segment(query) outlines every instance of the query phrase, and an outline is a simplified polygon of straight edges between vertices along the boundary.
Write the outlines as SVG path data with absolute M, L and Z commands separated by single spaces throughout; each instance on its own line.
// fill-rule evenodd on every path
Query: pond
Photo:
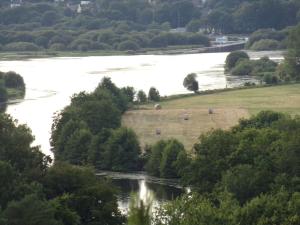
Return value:
M 137 197 L 145 202 L 151 201 L 153 205 L 153 210 L 164 202 L 172 200 L 185 193 L 189 192 L 189 188 L 185 188 L 180 185 L 178 180 L 164 179 L 149 176 L 143 173 L 124 173 L 110 172 L 104 171 L 97 174 L 99 177 L 104 176 L 110 178 L 112 183 L 117 187 L 118 199 L 118 204 L 121 211 L 124 215 L 128 212 L 131 196 L 133 193 L 137 195 Z

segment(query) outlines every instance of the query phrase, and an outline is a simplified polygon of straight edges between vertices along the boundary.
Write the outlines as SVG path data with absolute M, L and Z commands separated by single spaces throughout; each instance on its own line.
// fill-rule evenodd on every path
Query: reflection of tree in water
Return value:
M 112 182 L 117 188 L 118 193 L 118 197 L 121 199 L 128 199 L 130 195 L 130 193 L 135 192 L 137 192 L 139 189 L 139 185 L 138 180 L 124 179 L 113 179 Z
M 150 190 L 151 190 L 155 193 L 155 197 L 157 201 L 162 201 L 171 200 L 176 198 L 185 192 L 183 191 L 185 190 L 171 186 L 164 185 L 153 183 L 146 183 L 146 184 Z
M 0 113 L 2 113 L 6 111 L 7 105 L 6 103 L 0 103 Z

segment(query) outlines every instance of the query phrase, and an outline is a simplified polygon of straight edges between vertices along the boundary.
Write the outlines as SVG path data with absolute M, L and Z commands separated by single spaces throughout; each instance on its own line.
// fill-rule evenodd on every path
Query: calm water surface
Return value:
M 61 110 L 70 103 L 70 97 L 75 93 L 82 91 L 92 92 L 104 76 L 109 76 L 116 85 L 120 87 L 127 86 L 132 86 L 137 90 L 143 89 L 146 93 L 152 85 L 159 90 L 161 95 L 166 95 L 187 93 L 182 84 L 184 77 L 190 73 L 197 73 L 200 90 L 204 90 L 238 86 L 242 85 L 245 81 L 253 81 L 253 79 L 248 77 L 233 77 L 225 75 L 223 69 L 225 59 L 228 53 L 202 53 L 204 54 L 180 55 L 148 55 L 126 56 L 112 56 L 52 58 L 35 59 L 16 61 L 4 61 L 0 62 L 0 71 L 15 71 L 23 76 L 26 84 L 26 92 L 25 99 L 8 105 L 6 112 L 10 114 L 21 123 L 26 123 L 31 129 L 36 139 L 34 145 L 40 145 L 43 152 L 48 155 L 52 155 L 49 142 L 52 121 L 54 113 Z M 149 195 L 154 196 L 154 205 L 158 205 L 167 200 L 171 200 L 186 191 L 176 184 L 157 179 L 153 179 L 144 175 L 122 176 L 114 174 L 109 176 L 113 178 L 113 183 L 119 187 L 119 191 L 118 200 L 120 209 L 126 212 L 129 202 L 131 191 L 138 193 L 140 199 L 146 199 Z M 270 58 L 278 61 L 282 59 L 282 52 L 263 52 L 257 53 L 255 52 L 250 54 L 252 58 L 258 58 L 264 56 L 269 56 Z
M 163 179 L 152 177 L 142 173 L 138 173 L 132 174 L 128 173 L 102 172 L 97 175 L 101 176 L 105 176 L 110 178 L 113 184 L 117 187 L 118 195 L 118 201 L 119 207 L 122 213 L 126 214 L 128 211 L 131 195 L 133 193 L 137 194 L 138 198 L 144 201 L 144 202 L 151 201 L 153 205 L 152 206 L 154 211 L 159 206 L 163 203 L 167 201 L 172 200 L 185 193 L 189 192 L 189 188 L 184 188 L 180 186 L 178 180 Z

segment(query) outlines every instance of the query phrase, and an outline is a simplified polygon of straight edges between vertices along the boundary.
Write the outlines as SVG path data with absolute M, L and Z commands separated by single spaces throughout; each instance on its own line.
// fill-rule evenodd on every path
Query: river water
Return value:
M 75 93 L 82 91 L 92 92 L 104 76 L 111 77 L 112 81 L 119 87 L 132 86 L 137 90 L 143 90 L 147 93 L 151 86 L 156 87 L 162 96 L 167 95 L 187 93 L 182 84 L 184 77 L 190 73 L 197 73 L 200 90 L 216 89 L 220 88 L 240 86 L 247 81 L 256 81 L 249 77 L 235 77 L 224 75 L 223 67 L 225 59 L 228 53 L 204 53 L 200 54 L 164 55 L 107 56 L 79 57 L 64 57 L 33 59 L 13 61 L 0 61 L 0 72 L 14 71 L 22 75 L 26 84 L 26 93 L 25 98 L 8 105 L 6 112 L 21 123 L 26 123 L 32 130 L 32 132 L 36 139 L 34 145 L 40 145 L 43 152 L 48 155 L 52 155 L 49 142 L 51 127 L 54 113 L 58 112 L 70 103 L 70 97 Z M 126 208 L 128 205 L 129 193 L 133 191 L 137 192 L 143 198 L 150 193 L 154 192 L 157 205 L 162 201 L 173 199 L 185 191 L 179 187 L 168 183 L 155 182 L 147 177 L 139 175 L 130 179 L 113 175 L 112 178 L 116 185 L 120 187 L 119 202 L 120 208 Z M 272 59 L 278 61 L 282 59 L 282 52 L 250 52 L 251 58 L 259 58 L 263 56 L 268 56 Z

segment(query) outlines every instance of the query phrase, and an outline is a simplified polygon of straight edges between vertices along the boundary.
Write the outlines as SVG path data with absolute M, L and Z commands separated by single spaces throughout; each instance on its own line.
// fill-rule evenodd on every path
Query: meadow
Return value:
M 287 113 L 294 116 L 300 113 L 300 84 L 292 84 L 290 85 L 285 85 L 227 91 L 212 94 L 202 95 L 196 95 L 189 97 L 185 97 L 173 100 L 161 101 L 162 110 L 154 110 L 154 104 L 141 105 L 139 109 L 126 112 L 123 118 L 123 125 L 132 128 L 137 134 L 142 146 L 148 144 L 152 144 L 161 139 L 175 138 L 181 141 L 189 152 L 200 135 L 214 129 L 228 129 L 237 124 L 241 118 L 247 118 L 263 110 L 270 110 Z M 213 109 L 213 113 L 209 115 L 209 109 Z M 156 133 L 160 130 L 160 134 Z

